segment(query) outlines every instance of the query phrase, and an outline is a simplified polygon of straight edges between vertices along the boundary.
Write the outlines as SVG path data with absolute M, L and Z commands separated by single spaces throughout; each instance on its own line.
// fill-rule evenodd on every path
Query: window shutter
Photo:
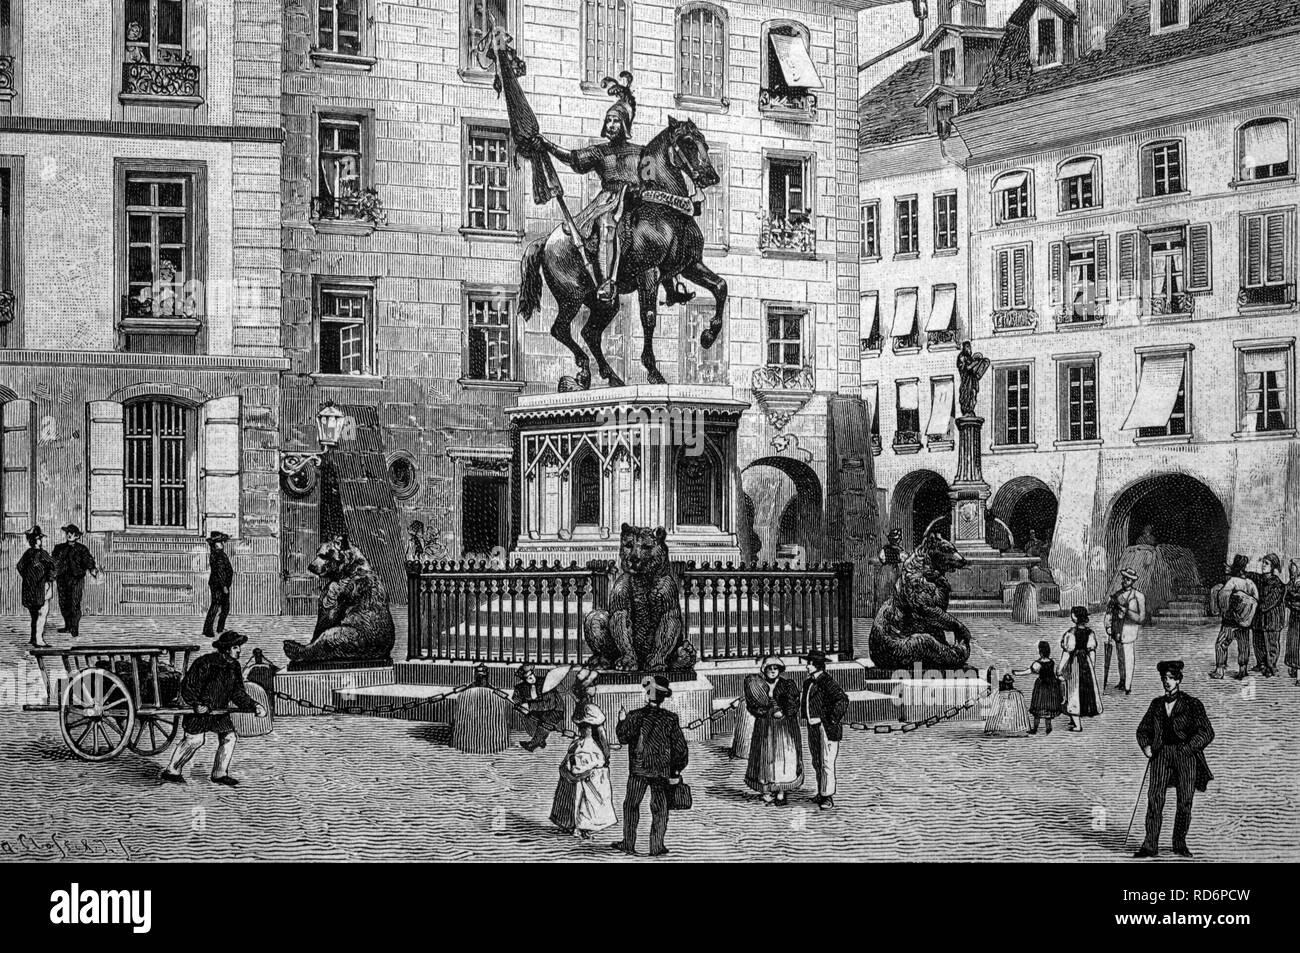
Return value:
M 1212 289 L 1211 228 L 1207 222 L 1188 226 L 1188 253 L 1189 261 L 1186 288 L 1187 292 L 1204 292 Z
M 1009 417 L 1008 411 L 1009 397 L 1008 389 L 1009 381 L 1009 372 L 1004 369 L 995 369 L 994 392 L 995 418 L 995 443 L 999 445 L 1007 445 L 1007 440 Z
M 1264 216 L 1253 215 L 1246 218 L 1244 239 L 1245 249 L 1244 274 L 1246 287 L 1257 288 L 1263 285 L 1264 257 L 1264 239 L 1263 232 Z
M 88 468 L 87 528 L 91 531 L 125 531 L 125 502 L 124 409 L 122 404 L 114 401 L 93 401 L 88 403 Z
M 1049 248 L 1049 267 L 1050 301 L 1053 306 L 1059 306 L 1063 304 L 1064 300 L 1063 274 L 1064 270 L 1065 246 L 1063 242 L 1052 242 Z
M 1266 254 L 1265 280 L 1268 285 L 1278 285 L 1285 283 L 1286 271 L 1285 261 L 1286 257 L 1287 213 L 1279 211 L 1268 213 L 1265 232 Z
M 1096 280 L 1095 299 L 1099 301 L 1110 301 L 1110 286 L 1109 282 L 1111 269 L 1110 252 L 1110 238 L 1102 237 L 1096 240 L 1095 248 L 1096 258 Z
M 2 428 L 0 435 L 3 480 L 0 484 L 0 500 L 3 506 L 3 533 L 20 533 L 30 529 L 34 522 L 33 418 L 35 406 L 31 400 L 13 400 L 3 404 Z
M 1016 248 L 1012 251 L 1014 300 L 1013 307 L 1020 308 L 1028 308 L 1030 305 L 1028 249 L 1023 248 Z
M 240 399 L 237 395 L 210 400 L 202 406 L 201 425 L 201 437 L 202 529 L 205 534 L 218 529 L 233 537 L 239 536 L 240 493 Z
M 1122 232 L 1118 237 L 1117 288 L 1119 299 L 1123 301 L 1132 300 L 1138 296 L 1138 254 L 1140 233 L 1136 231 Z
M 1154 174 L 1154 151 L 1151 147 L 1142 151 L 1140 156 L 1141 176 L 1141 196 L 1148 197 L 1155 195 Z
M 995 266 L 996 310 L 1006 310 L 1011 307 L 1010 288 L 1010 253 L 1005 250 L 1000 250 L 995 255 Z

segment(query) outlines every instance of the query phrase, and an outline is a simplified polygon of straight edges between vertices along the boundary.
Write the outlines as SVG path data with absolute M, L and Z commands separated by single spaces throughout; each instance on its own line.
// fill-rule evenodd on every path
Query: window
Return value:
M 1238 346 L 1239 408 L 1240 428 L 1236 435 L 1290 431 L 1295 427 L 1292 406 L 1292 385 L 1294 358 L 1293 343 L 1288 341 Z
M 675 497 L 676 521 L 677 526 L 710 526 L 721 529 L 722 523 L 722 489 L 721 470 L 716 464 L 707 447 L 702 454 L 692 455 L 683 451 L 679 453 L 675 472 L 676 492 Z
M 1104 313 L 1103 305 L 1109 298 L 1110 245 L 1108 237 L 1085 239 L 1053 243 L 1050 248 L 1050 279 L 1053 304 L 1059 308 L 1057 323 L 1085 322 L 1100 319 Z
M 999 446 L 1024 446 L 1033 443 L 1033 407 L 1030 364 L 995 367 L 994 382 L 994 403 L 996 419 L 995 444 Z
M 812 157 L 799 155 L 770 155 L 765 158 L 767 206 L 760 225 L 759 248 L 764 251 L 790 252 L 802 255 L 811 255 L 816 253 L 816 233 L 813 215 L 811 185 Z
M 805 366 L 804 327 L 805 313 L 785 308 L 769 307 L 766 320 L 767 366 L 785 374 L 801 372 Z
M 891 328 L 894 352 L 920 349 L 920 342 L 917 318 L 918 289 L 914 288 L 896 290 L 894 319 Z
M 1131 410 L 1121 429 L 1135 431 L 1139 439 L 1150 439 L 1190 435 L 1189 393 L 1191 376 L 1189 372 L 1191 345 L 1176 349 L 1158 351 L 1148 348 L 1138 348 L 1138 384 Z
M 324 52 L 352 56 L 362 56 L 362 37 L 363 19 L 361 15 L 362 0 L 318 0 L 318 25 L 317 50 Z
M 948 139 L 953 134 L 952 122 L 956 112 L 956 107 L 954 102 L 950 100 L 938 100 L 935 105 L 934 122 L 936 134 L 942 139 Z
M 719 177 L 719 183 L 706 191 L 700 223 L 704 238 L 706 251 L 725 254 L 729 249 L 730 184 L 729 151 L 725 142 L 709 146 L 709 158 Z
M 1151 314 L 1188 315 L 1194 312 L 1195 300 L 1191 295 L 1212 290 L 1211 228 L 1209 224 L 1198 223 L 1189 226 L 1159 227 L 1150 230 L 1121 233 L 1118 240 L 1118 292 L 1121 300 L 1147 297 Z
M 995 220 L 999 224 L 1026 219 L 1032 216 L 1030 190 L 1030 173 L 1023 171 L 1017 171 L 1000 176 L 994 183 L 993 189 L 995 209 Z
M 495 77 L 495 72 L 490 62 L 479 58 L 476 54 L 476 47 L 495 26 L 504 29 L 514 37 L 514 48 L 522 53 L 524 48 L 519 35 L 519 25 L 511 14 L 511 0 L 461 0 L 461 40 L 462 78 L 482 81 Z
M 1037 21 L 1036 28 L 1036 35 L 1035 66 L 1040 68 L 1045 67 L 1059 65 L 1061 61 L 1059 37 L 1061 22 L 1058 18 L 1046 16 Z
M 1099 440 L 1097 384 L 1097 363 L 1095 357 L 1084 360 L 1071 360 L 1059 362 L 1058 368 L 1060 387 L 1059 399 L 1060 419 L 1060 439 L 1064 442 L 1094 441 Z
M 588 448 L 581 452 L 580 460 L 574 468 L 574 525 L 594 527 L 600 526 L 602 485 L 600 469 L 600 460 L 594 452 Z
M 875 381 L 863 383 L 863 398 L 866 404 L 870 422 L 870 440 L 873 455 L 879 455 L 882 448 L 879 408 L 879 383 Z
M 366 218 L 366 191 L 369 183 L 364 146 L 367 128 L 365 119 L 357 116 L 323 115 L 319 116 L 317 194 L 314 203 L 315 218 L 325 220 L 360 220 Z
M 374 287 L 368 282 L 323 281 L 318 283 L 317 296 L 318 331 L 318 373 L 356 376 L 370 376 L 374 374 L 372 363 L 373 313 Z
M 919 381 L 914 378 L 896 381 L 897 414 L 894 445 L 920 445 Z
M 724 385 L 728 383 L 728 357 L 726 324 L 723 332 L 709 349 L 703 348 L 700 340 L 702 332 L 710 326 L 715 312 L 715 303 L 710 299 L 687 302 L 681 314 L 679 343 L 681 357 L 680 380 L 684 383 L 697 384 Z
M 616 75 L 630 66 L 628 0 L 582 0 L 583 83 L 599 89 L 602 78 Z
M 868 329 L 868 335 L 861 339 L 860 345 L 862 352 L 873 352 L 877 354 L 881 351 L 883 344 L 883 337 L 881 333 L 879 310 L 879 292 L 869 292 L 862 295 L 860 302 L 860 318 L 861 326 Z
M 938 54 L 939 70 L 939 83 L 945 85 L 955 84 L 957 80 L 957 52 L 955 48 L 940 49 Z
M 760 49 L 760 81 L 759 104 L 760 111 L 776 111 L 794 119 L 811 119 L 816 110 L 817 98 L 811 90 L 825 88 L 810 56 L 809 34 L 806 27 L 792 21 L 769 21 L 763 25 Z
M 938 193 L 934 198 L 934 239 L 936 252 L 957 250 L 958 244 L 958 213 L 956 192 Z
M 516 296 L 514 292 L 501 289 L 472 289 L 466 293 L 466 335 L 464 381 L 511 382 L 518 380 L 518 358 L 516 344 Z
M 125 9 L 126 63 L 178 64 L 186 61 L 185 47 L 186 29 L 184 0 L 126 0 Z
M 880 209 L 879 202 L 869 202 L 861 206 L 860 245 L 860 257 L 864 259 L 877 259 L 881 258 L 880 239 Z
M 1182 299 L 1185 288 L 1186 258 L 1185 232 L 1179 229 L 1169 232 L 1157 232 L 1149 236 L 1151 291 L 1152 310 L 1173 311 Z
M 926 428 L 926 434 L 930 444 L 951 444 L 952 440 L 954 401 L 954 378 L 950 376 L 931 379 L 931 409 Z
M 1277 209 L 1242 215 L 1241 238 L 1241 258 L 1242 280 L 1239 302 L 1243 307 L 1292 305 L 1296 302 L 1295 263 L 1294 209 Z
M 1145 147 L 1142 152 L 1142 197 L 1157 197 L 1185 193 L 1183 145 L 1181 141 L 1174 140 L 1152 144 Z
M 931 348 L 957 345 L 956 303 L 957 289 L 955 284 L 934 285 L 931 312 L 926 324 L 927 344 Z
M 1186 28 L 1189 24 L 1188 7 L 1189 0 L 1151 0 L 1151 28 L 1153 34 L 1173 31 Z
M 187 0 L 120 0 L 122 13 L 121 99 L 128 103 L 196 106 L 201 103 L 201 71 L 187 48 L 187 38 L 192 28 L 187 22 Z M 204 51 L 199 47 L 200 58 Z
M 906 196 L 895 200 L 895 223 L 896 227 L 895 244 L 895 257 L 908 255 L 914 256 L 919 254 L 919 225 L 918 200 L 916 196 Z
M 185 527 L 190 524 L 190 449 L 192 445 L 192 414 L 190 408 L 179 403 L 160 399 L 147 399 L 128 403 L 125 407 L 124 483 L 126 502 L 126 524 L 128 528 Z
M 688 3 L 681 8 L 677 17 L 677 34 L 676 57 L 677 83 L 676 100 L 679 105 L 697 105 L 727 107 L 726 83 L 728 66 L 729 44 L 727 14 L 719 7 L 705 3 Z
M 477 234 L 497 234 L 518 238 L 521 200 L 518 185 L 520 173 L 516 172 L 512 178 L 513 158 L 508 127 L 476 122 L 464 125 L 464 213 L 462 231 Z
M 1258 181 L 1289 176 L 1292 172 L 1289 123 L 1283 119 L 1260 119 L 1243 125 L 1238 133 L 1240 180 L 1245 181 Z
M 1032 246 L 1026 244 L 996 249 L 994 255 L 994 289 L 995 311 L 1025 310 L 1032 308 L 1032 284 L 1030 272 Z
M 1062 212 L 1075 211 L 1095 208 L 1101 205 L 1099 196 L 1097 168 L 1099 163 L 1095 157 L 1081 157 L 1064 162 L 1059 170 L 1060 196 L 1060 208 Z

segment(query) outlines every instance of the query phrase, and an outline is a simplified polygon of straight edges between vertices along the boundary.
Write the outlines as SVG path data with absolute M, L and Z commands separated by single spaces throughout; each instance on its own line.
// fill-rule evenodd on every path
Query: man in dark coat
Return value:
M 534 730 L 531 740 L 520 742 L 521 747 L 530 752 L 545 747 L 550 733 L 559 729 L 563 720 L 564 704 L 558 692 L 543 692 L 542 686 L 538 684 L 535 668 L 531 663 L 524 663 L 515 672 L 516 682 L 511 699 L 533 717 Z
M 248 638 L 233 630 L 223 633 L 213 644 L 215 652 L 198 658 L 189 668 L 181 684 L 180 699 L 183 705 L 193 708 L 193 713 L 184 715 L 182 722 L 183 736 L 176 746 L 168 766 L 160 776 L 164 782 L 185 783 L 183 768 L 203 745 L 208 732 L 217 733 L 219 742 L 211 777 L 215 783 L 232 787 L 240 783 L 228 774 L 234 752 L 236 736 L 230 715 L 220 710 L 252 711 L 260 718 L 266 715 L 266 709 L 247 694 L 239 660 L 241 648 Z
M 87 572 L 99 579 L 100 572 L 90 551 L 80 540 L 84 534 L 76 524 L 69 523 L 60 529 L 65 535 L 65 542 L 55 546 L 52 555 L 57 568 L 57 587 L 60 611 L 65 625 L 57 631 L 69 634 L 75 639 L 79 636 L 79 626 L 82 614 L 82 600 Z
M 1187 842 L 1195 791 L 1207 791 L 1208 782 L 1214 779 L 1202 751 L 1213 741 L 1215 735 L 1203 705 L 1199 700 L 1180 691 L 1183 672 L 1183 661 L 1160 661 L 1157 666 L 1164 688 L 1164 694 L 1152 701 L 1136 732 L 1138 744 L 1150 761 L 1150 778 L 1145 826 L 1146 838 L 1134 857 L 1157 857 L 1166 791 L 1170 786 L 1176 789 L 1176 811 L 1173 836 L 1173 853 L 1191 858 Z
M 1256 663 L 1253 669 L 1268 677 L 1275 675 L 1281 644 L 1281 632 L 1286 620 L 1285 600 L 1286 586 L 1280 575 L 1281 560 L 1278 555 L 1269 552 L 1260 559 L 1260 572 L 1247 573 L 1247 577 L 1255 583 L 1259 600 L 1251 630 Z
M 210 602 L 204 624 L 204 637 L 211 639 L 224 632 L 230 606 L 230 592 L 234 576 L 233 567 L 224 548 L 230 537 L 225 533 L 213 530 L 207 540 L 209 547 L 209 578 Z
M 689 754 L 686 740 L 677 715 L 661 707 L 663 700 L 672 694 L 667 677 L 656 675 L 643 679 L 642 686 L 646 695 L 646 705 L 630 713 L 620 707 L 616 730 L 617 740 L 629 749 L 629 773 L 624 804 L 624 838 L 610 846 L 627 853 L 635 854 L 640 807 L 648 789 L 651 794 L 652 821 L 650 839 L 650 856 L 661 856 L 670 852 L 664 843 L 668 819 L 668 786 L 677 780 L 688 764 Z
M 43 549 L 44 533 L 38 524 L 24 534 L 29 547 L 20 558 L 16 568 L 22 580 L 21 599 L 23 606 L 28 609 L 31 617 L 31 645 L 35 647 L 46 647 L 43 635 L 57 571 L 53 557 Z
M 828 659 L 824 653 L 815 650 L 800 658 L 807 663 L 809 676 L 803 683 L 801 695 L 800 716 L 808 725 L 808 743 L 813 767 L 817 777 L 818 792 L 813 801 L 823 810 L 833 808 L 836 785 L 835 768 L 839 744 L 842 739 L 842 722 L 848 711 L 849 700 L 845 691 L 826 671 Z

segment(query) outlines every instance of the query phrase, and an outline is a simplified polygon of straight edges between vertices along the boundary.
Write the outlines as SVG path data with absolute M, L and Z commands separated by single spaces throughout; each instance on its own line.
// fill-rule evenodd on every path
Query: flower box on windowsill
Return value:
M 879 434 L 872 434 L 870 440 L 872 456 L 879 456 L 882 452 L 882 442 Z
M 310 58 L 317 67 L 321 67 L 360 72 L 370 71 L 377 63 L 377 57 L 341 53 L 313 48 L 310 52 Z
M 930 453 L 951 451 L 955 446 L 955 441 L 949 436 L 937 437 L 930 434 L 927 438 L 927 448 Z
M 900 431 L 895 434 L 892 446 L 893 453 L 900 455 L 908 455 L 918 453 L 921 448 L 921 436 L 919 432 L 907 431 Z
M 779 90 L 764 87 L 760 88 L 758 105 L 760 114 L 769 118 L 797 122 L 812 122 L 816 120 L 817 112 L 817 96 L 813 93 L 799 89 Z
M 377 228 L 387 224 L 387 213 L 376 190 L 370 187 L 355 194 L 336 198 L 321 196 L 312 199 L 311 223 L 318 232 L 353 235 L 369 235 Z
M 956 330 L 951 329 L 942 331 L 927 331 L 927 350 L 932 351 L 941 351 L 957 350 L 959 346 Z
M 203 103 L 200 88 L 201 71 L 199 66 L 188 62 L 169 63 L 128 62 L 123 64 L 123 75 L 122 88 L 119 98 L 124 104 L 172 107 L 196 107 Z
M 1001 311 L 994 311 L 991 315 L 991 321 L 993 333 L 1011 335 L 1032 333 L 1036 331 L 1038 326 L 1038 316 L 1036 312 L 1030 309 L 1012 309 Z
M 864 358 L 878 358 L 883 348 L 883 339 L 880 335 L 872 338 L 864 338 L 860 339 L 860 355 Z

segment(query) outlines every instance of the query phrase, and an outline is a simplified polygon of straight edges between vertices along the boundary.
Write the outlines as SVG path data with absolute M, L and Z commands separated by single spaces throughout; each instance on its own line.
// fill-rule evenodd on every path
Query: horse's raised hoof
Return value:
M 678 284 L 676 285 L 670 285 L 666 290 L 666 296 L 665 301 L 668 306 L 672 306 L 687 303 L 691 301 L 696 297 L 695 293 L 687 290 L 684 285 Z
M 602 375 L 607 382 L 607 386 L 612 388 L 617 387 L 622 387 L 626 386 L 622 378 L 611 370 L 610 370 Z
M 709 327 L 702 332 L 700 340 L 703 348 L 708 349 L 715 343 L 720 333 L 720 328 L 719 330 Z
M 565 393 L 582 391 L 588 389 L 582 385 L 578 379 L 572 376 L 566 375 L 560 378 L 557 389 L 559 393 Z

